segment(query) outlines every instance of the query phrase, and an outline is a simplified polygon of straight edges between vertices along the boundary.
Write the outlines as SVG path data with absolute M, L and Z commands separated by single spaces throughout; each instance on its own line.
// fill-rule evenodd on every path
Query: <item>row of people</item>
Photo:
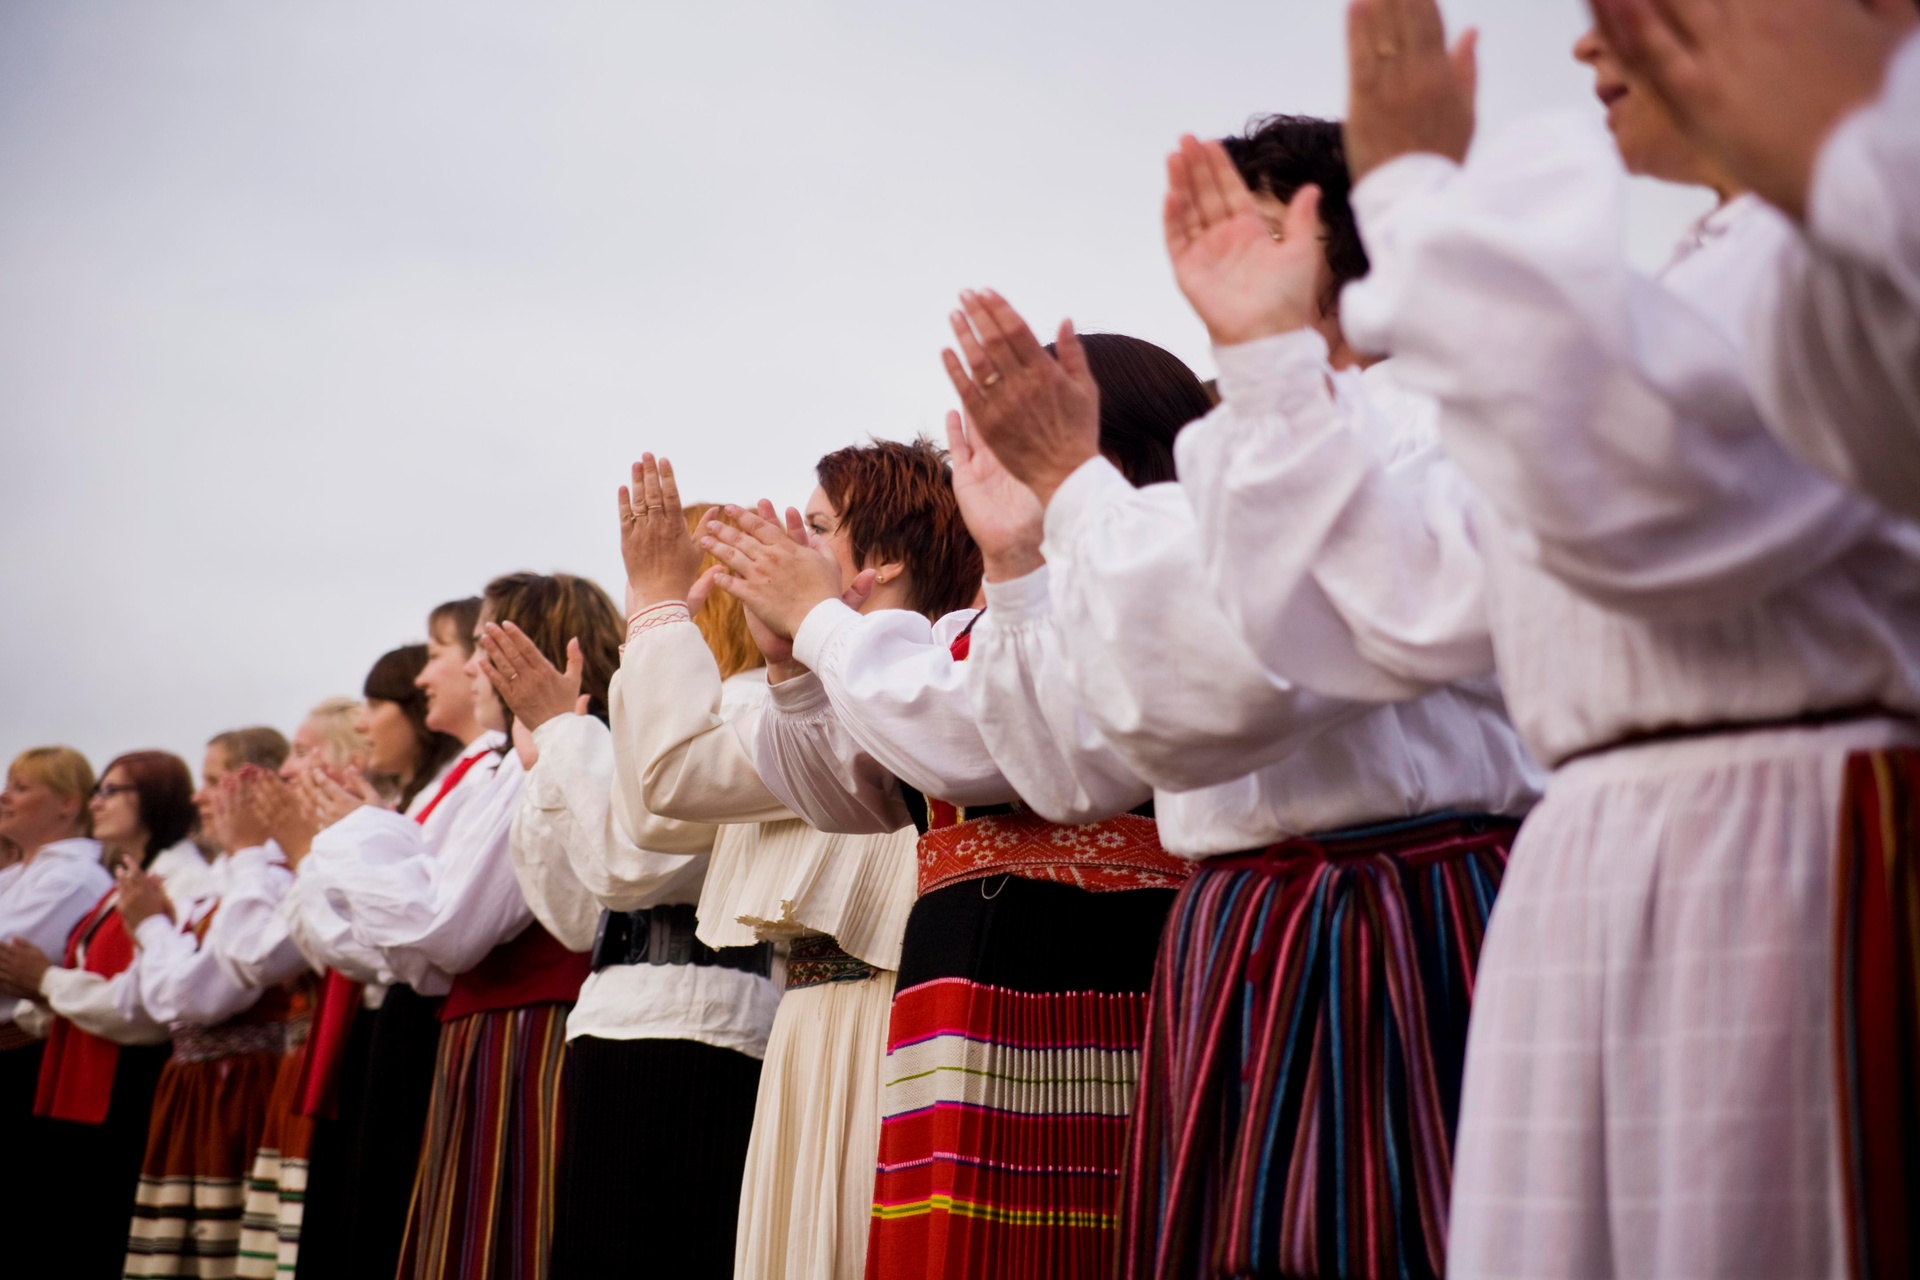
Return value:
M 1903 411 L 1810 440 L 1761 347 L 1852 323 L 1902 349 L 1903 223 L 1836 253 L 1709 105 L 1693 111 L 1671 28 L 1700 37 L 1712 0 L 1621 0 L 1580 44 L 1612 129 L 1542 118 L 1474 148 L 1472 37 L 1449 45 L 1433 0 L 1359 0 L 1348 33 L 1354 99 L 1345 125 L 1285 116 L 1169 156 L 1164 231 L 1177 282 L 1213 338 L 1219 403 L 1178 359 L 1140 339 L 1061 328 L 1046 346 L 995 292 L 963 293 L 944 361 L 959 400 L 945 441 L 856 445 L 822 457 L 805 507 L 682 503 L 670 462 L 645 454 L 618 497 L 625 608 L 583 578 L 511 574 L 429 616 L 429 645 L 387 655 L 368 677 L 361 747 L 332 748 L 318 712 L 284 780 L 226 736 L 208 756 L 204 828 L 227 849 L 190 887 L 140 867 L 186 831 L 184 768 L 129 756 L 108 769 L 91 807 L 100 849 L 78 842 L 86 765 L 56 751 L 16 761 L 0 825 L 28 856 L 0 875 L 0 984 L 14 994 L 6 1119 L 43 1168 L 93 1142 L 68 1178 L 18 1188 L 8 1204 L 85 1199 L 130 1274 L 571 1275 L 636 1269 L 737 1276 L 1854 1275 L 1904 1268 L 1920 1121 L 1906 1094 L 1920 1037 L 1914 799 L 1920 792 L 1920 526 L 1840 456 Z M 1624 170 L 1715 188 L 1720 205 L 1656 278 L 1622 261 Z M 1909 154 L 1913 126 L 1875 106 L 1831 134 L 1840 171 Z M 1885 68 L 1911 22 L 1878 16 L 1866 60 Z M 1879 407 L 1910 405 L 1897 360 L 1883 359 Z

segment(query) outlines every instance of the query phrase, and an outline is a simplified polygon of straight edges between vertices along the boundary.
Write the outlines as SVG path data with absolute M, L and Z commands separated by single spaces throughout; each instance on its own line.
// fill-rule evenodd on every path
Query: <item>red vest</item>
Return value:
M 64 1017 L 53 1022 L 37 1081 L 35 1115 L 97 1125 L 105 1121 L 109 1108 L 120 1045 L 81 1030 Z M 109 978 L 129 968 L 135 956 L 134 944 L 117 909 L 117 888 L 110 889 L 70 933 L 65 953 L 65 966 Z

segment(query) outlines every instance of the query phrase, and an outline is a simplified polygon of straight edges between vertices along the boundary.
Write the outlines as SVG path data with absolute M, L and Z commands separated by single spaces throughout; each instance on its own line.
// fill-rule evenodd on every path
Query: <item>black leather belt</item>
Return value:
M 771 948 L 769 944 L 713 949 L 696 937 L 696 908 L 690 904 L 674 904 L 628 912 L 602 911 L 591 958 L 594 973 L 613 966 L 648 964 L 656 965 L 685 964 L 729 968 L 765 977 L 771 973 Z

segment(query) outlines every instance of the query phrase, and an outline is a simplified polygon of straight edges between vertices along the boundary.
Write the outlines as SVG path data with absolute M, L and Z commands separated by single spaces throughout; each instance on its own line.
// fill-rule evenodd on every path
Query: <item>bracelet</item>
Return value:
M 649 630 L 676 622 L 691 621 L 691 612 L 683 601 L 667 601 L 638 611 L 629 618 L 626 640 L 620 647 L 621 652 L 639 636 Z

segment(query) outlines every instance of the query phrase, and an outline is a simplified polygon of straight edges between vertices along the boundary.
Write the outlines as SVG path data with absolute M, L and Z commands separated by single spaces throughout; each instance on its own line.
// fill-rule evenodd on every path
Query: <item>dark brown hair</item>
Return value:
M 462 744 L 453 736 L 431 730 L 426 725 L 427 703 L 425 692 L 414 683 L 428 661 L 427 647 L 421 644 L 400 647 L 382 655 L 370 669 L 363 683 L 362 696 L 369 701 L 379 700 L 398 705 L 411 727 L 415 746 L 415 765 L 400 789 L 400 807 L 405 810 L 421 790 L 436 777 L 442 767 L 460 751 Z
M 231 767 L 236 769 L 246 765 L 254 765 L 271 770 L 279 770 L 291 752 L 290 743 L 280 731 L 269 726 L 249 726 L 220 733 L 209 739 L 208 746 L 219 746 L 227 755 Z
M 428 636 L 436 640 L 440 640 L 443 627 L 449 629 L 469 656 L 476 646 L 474 636 L 482 606 L 481 597 L 468 597 L 443 603 L 432 610 L 428 620 Z
M 608 720 L 608 687 L 619 662 L 623 630 L 621 615 L 605 591 L 588 579 L 566 574 L 544 575 L 517 573 L 496 578 L 484 589 L 482 614 L 487 620 L 501 624 L 512 621 L 556 668 L 565 669 L 568 639 L 579 639 L 583 661 L 582 693 L 589 697 L 589 712 L 604 721 Z M 512 715 L 502 702 L 511 732 Z
M 748 630 L 745 608 L 736 597 L 727 592 L 717 590 L 710 593 L 699 612 L 693 618 L 715 659 L 722 681 L 742 672 L 765 666 L 765 659 Z M 700 524 L 703 513 L 721 504 L 687 503 L 683 510 L 689 533 L 698 538 L 704 531 Z M 702 573 L 718 562 L 708 553 L 702 556 L 700 567 Z
M 1185 425 L 1206 415 L 1214 405 L 1203 384 L 1181 360 L 1150 342 L 1118 334 L 1080 334 L 1080 341 L 1099 391 L 1099 450 L 1136 487 L 1177 479 L 1173 450 L 1174 438 Z
M 899 560 L 910 574 L 911 607 L 933 620 L 970 604 L 977 595 L 983 571 L 982 558 L 960 515 L 945 452 L 923 436 L 910 443 L 882 440 L 838 450 L 821 458 L 816 467 L 818 481 L 849 540 L 856 567 L 865 568 L 870 562 Z
M 1322 190 L 1318 213 L 1325 233 L 1324 251 L 1331 277 L 1328 292 L 1319 300 L 1323 316 L 1336 312 L 1341 287 L 1368 274 L 1369 264 L 1350 202 L 1351 179 L 1344 150 L 1343 126 L 1338 122 L 1300 116 L 1270 115 L 1249 120 L 1244 135 L 1227 137 L 1221 141 L 1249 189 L 1288 203 L 1305 185 L 1314 184 Z
M 198 815 L 193 801 L 194 785 L 190 768 L 177 756 L 159 749 L 125 753 L 108 764 L 101 774 L 103 781 L 116 767 L 125 771 L 135 789 L 141 821 L 150 833 L 142 860 L 143 868 L 161 851 L 176 844 L 192 831 Z

